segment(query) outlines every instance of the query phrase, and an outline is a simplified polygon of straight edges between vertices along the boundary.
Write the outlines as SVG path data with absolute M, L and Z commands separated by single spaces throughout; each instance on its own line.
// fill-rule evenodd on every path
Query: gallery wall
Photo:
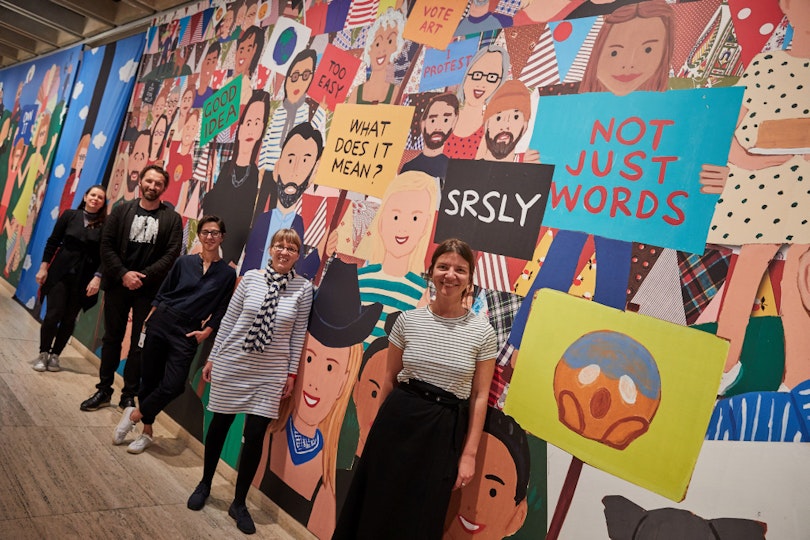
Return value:
M 328 293 L 314 301 L 356 308 L 339 310 L 345 334 L 332 345 L 340 369 L 301 368 L 292 398 L 270 430 L 255 485 L 320 538 L 329 538 L 355 461 L 384 395 L 368 384 L 387 345 L 386 331 L 396 313 L 424 305 L 431 292 L 423 275 L 434 244 L 456 235 L 477 249 L 473 310 L 489 318 L 500 344 L 486 431 L 511 457 L 515 477 L 497 489 L 483 481 L 454 493 L 446 524 L 446 538 L 539 538 L 550 528 L 566 537 L 630 538 L 621 526 L 648 517 L 660 527 L 712 528 L 725 538 L 800 537 L 810 524 L 788 502 L 807 494 L 806 483 L 777 464 L 799 457 L 807 440 L 810 332 L 810 201 L 806 187 L 810 78 L 806 0 L 585 1 L 579 0 L 405 1 L 344 0 L 295 2 L 204 2 L 158 18 L 146 34 L 95 50 L 75 49 L 2 70 L 0 170 L 5 278 L 17 288 L 15 297 L 36 315 L 41 310 L 33 275 L 56 216 L 95 182 L 106 185 L 110 207 L 138 197 L 137 174 L 148 163 L 162 164 L 171 177 L 164 197 L 184 218 L 184 252 L 198 252 L 195 224 L 204 214 L 218 214 L 228 225 L 222 256 L 242 272 L 266 266 L 267 239 L 281 226 L 298 229 L 306 247 L 296 269 Z M 192 367 L 186 392 L 166 412 L 202 441 L 209 417 L 200 371 L 209 343 Z M 104 332 L 97 308 L 81 315 L 75 337 L 95 351 Z M 241 442 L 241 418 L 229 435 L 222 458 L 235 467 Z M 354 266 L 349 279 L 328 270 L 335 259 Z M 52 117 L 44 143 L 32 118 Z M 314 445 L 303 461 L 291 439 Z M 315 381 L 322 390 L 316 407 L 307 406 Z M 765 478 L 779 488 L 779 497 L 762 493 Z M 477 474 L 485 479 L 487 459 L 480 459 Z M 554 510 L 572 501 L 567 517 Z

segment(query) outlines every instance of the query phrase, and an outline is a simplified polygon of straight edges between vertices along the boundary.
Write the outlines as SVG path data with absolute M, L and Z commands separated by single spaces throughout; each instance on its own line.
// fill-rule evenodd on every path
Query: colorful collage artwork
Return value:
M 501 346 L 489 402 L 493 425 L 513 422 L 522 438 L 510 441 L 494 427 L 484 435 L 504 444 L 515 467 L 509 497 L 496 509 L 485 489 L 456 492 L 446 522 L 446 538 L 540 538 L 548 531 L 560 491 L 546 463 L 585 462 L 582 482 L 604 487 L 597 502 L 580 507 L 572 485 L 566 484 L 579 537 L 621 537 L 621 525 L 648 518 L 665 530 L 690 513 L 718 530 L 720 518 L 739 518 L 725 538 L 760 538 L 774 528 L 796 538 L 810 528 L 806 517 L 788 515 L 780 498 L 717 512 L 688 490 L 712 459 L 731 461 L 740 447 L 784 448 L 810 439 L 810 222 L 810 6 L 807 0 L 211 0 L 157 17 L 147 33 L 103 48 L 67 51 L 0 71 L 0 263 L 19 300 L 38 316 L 42 308 L 32 276 L 55 218 L 94 182 L 106 185 L 109 208 L 138 197 L 138 172 L 149 163 L 164 166 L 171 180 L 163 197 L 183 217 L 185 254 L 200 251 L 195 225 L 204 215 L 216 214 L 228 225 L 221 255 L 241 273 L 266 266 L 268 241 L 279 227 L 293 227 L 305 244 L 296 270 L 319 286 L 339 260 L 358 272 L 359 293 L 346 301 L 383 306 L 371 331 L 346 347 L 347 365 L 336 372 L 316 410 L 303 414 L 293 404 L 273 428 L 254 484 L 321 539 L 330 537 L 364 439 L 384 396 L 369 389 L 395 314 L 425 304 L 431 292 L 423 276 L 433 247 L 447 237 L 461 237 L 477 249 L 473 310 L 489 318 Z M 170 414 L 193 434 L 204 436 L 208 388 L 199 375 L 204 353 L 192 367 L 186 392 Z M 289 430 L 321 434 L 324 446 L 307 466 L 280 468 Z M 93 351 L 101 343 L 98 309 L 82 314 L 75 335 Z M 592 480 L 588 468 L 637 486 L 633 492 Z M 222 458 L 235 466 L 240 447 L 239 433 L 231 433 Z M 733 498 L 759 489 L 735 477 Z M 476 475 L 493 465 L 481 458 Z

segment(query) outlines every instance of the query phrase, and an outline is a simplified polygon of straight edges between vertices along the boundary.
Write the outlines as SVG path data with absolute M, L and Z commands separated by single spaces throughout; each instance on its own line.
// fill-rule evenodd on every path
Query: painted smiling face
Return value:
M 503 78 L 501 53 L 492 52 L 483 55 L 471 66 L 464 81 L 464 98 L 466 104 L 475 104 L 482 106 L 487 100 L 498 88 Z
M 235 56 L 234 64 L 236 73 L 248 76 L 251 62 L 257 47 L 255 36 L 251 34 L 243 41 L 238 46 Z
M 598 80 L 611 92 L 617 95 L 625 95 L 637 89 L 653 76 L 661 63 L 664 52 L 666 30 L 663 21 L 659 18 L 635 18 L 625 22 L 615 24 L 611 29 L 604 47 L 598 59 L 596 74 Z
M 394 192 L 388 197 L 382 210 L 383 214 L 379 224 L 379 230 L 386 252 L 390 255 L 398 258 L 408 256 L 416 247 L 420 239 L 425 232 L 433 211 L 430 206 L 430 196 L 426 190 Z
M 307 332 L 307 339 L 300 363 L 294 396 L 294 413 L 297 419 L 312 427 L 316 427 L 326 418 L 340 395 L 348 377 L 348 369 L 350 348 L 334 348 L 328 347 L 319 342 L 315 337 Z
M 476 459 L 476 469 L 473 478 L 469 484 L 453 492 L 445 525 L 445 540 L 455 540 L 475 538 L 475 540 L 499 540 L 515 533 L 523 524 L 527 511 L 525 499 L 518 503 L 514 502 L 518 478 L 515 463 L 505 444 L 491 434 L 484 432 L 481 437 Z
M 397 50 L 397 40 L 398 30 L 394 27 L 389 28 L 381 27 L 376 33 L 369 52 L 369 56 L 371 59 L 371 67 L 372 71 L 376 71 L 385 70 L 391 62 L 391 57 Z

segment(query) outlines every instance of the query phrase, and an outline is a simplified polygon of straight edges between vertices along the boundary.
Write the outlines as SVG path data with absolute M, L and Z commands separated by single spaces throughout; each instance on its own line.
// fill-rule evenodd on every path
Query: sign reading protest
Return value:
M 229 127 L 238 120 L 242 78 L 240 75 L 213 94 L 204 102 L 201 126 L 200 145 L 205 145 L 224 129 Z
M 345 101 L 352 83 L 361 63 L 360 59 L 338 48 L 331 44 L 327 44 L 323 55 L 314 75 L 312 83 L 309 87 L 308 94 L 317 103 L 325 103 L 330 110 L 334 110 L 337 104 Z
M 470 62 L 478 50 L 479 40 L 475 39 L 470 39 L 452 43 L 447 47 L 446 52 L 430 48 L 426 50 L 422 75 L 420 82 L 420 92 L 452 86 L 462 83 Z
M 460 160 L 450 159 L 436 226 L 435 243 L 454 237 L 465 240 L 476 250 L 528 260 L 532 257 L 545 209 L 554 167 L 549 165 L 475 160 Z
M 743 88 L 730 87 L 664 92 L 635 92 L 627 96 L 599 93 L 544 97 L 539 100 L 536 118 L 539 123 L 533 132 L 530 147 L 539 151 L 542 162 L 557 165 L 544 226 L 581 231 L 621 240 L 642 242 L 702 254 L 717 195 L 700 194 L 699 174 L 702 164 L 725 165 L 742 97 Z
M 336 108 L 320 163 L 315 183 L 381 198 L 391 180 L 396 176 L 398 166 L 402 156 L 415 107 L 382 104 L 374 105 L 339 104 Z
M 430 46 L 437 49 L 443 50 L 448 46 L 463 15 L 467 4 L 467 0 L 417 0 L 407 20 L 403 33 L 405 39 Z

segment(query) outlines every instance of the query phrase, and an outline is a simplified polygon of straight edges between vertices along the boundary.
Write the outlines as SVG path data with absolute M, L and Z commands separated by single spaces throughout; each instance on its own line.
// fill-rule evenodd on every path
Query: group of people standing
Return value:
M 312 283 L 293 269 L 302 251 L 302 238 L 292 229 L 280 228 L 271 239 L 267 267 L 247 271 L 237 285 L 236 271 L 220 254 L 227 226 L 218 216 L 204 216 L 196 225 L 202 248 L 200 253 L 180 256 L 182 239 L 181 217 L 160 199 L 170 179 L 161 166 L 149 165 L 139 173 L 140 197 L 118 206 L 106 216 L 106 194 L 102 185 L 89 188 L 77 210 L 67 209 L 56 222 L 36 278 L 47 301 L 41 333 L 40 352 L 33 366 L 36 371 L 59 371 L 59 357 L 73 330 L 79 310 L 94 305 L 100 288 L 105 291 L 103 313 L 105 326 L 98 385 L 80 409 L 89 412 L 110 405 L 130 310 L 132 314 L 132 331 L 119 407 L 124 411 L 113 432 L 113 444 L 123 444 L 139 422 L 143 429 L 127 450 L 137 455 L 153 444 L 153 424 L 157 415 L 182 392 L 199 343 L 216 334 L 214 345 L 202 371 L 202 380 L 212 384 L 207 409 L 214 414 L 206 435 L 203 477 L 186 504 L 192 511 L 204 508 L 227 434 L 237 414 L 246 414 L 234 499 L 228 512 L 242 532 L 250 534 L 256 530 L 245 501 L 261 460 L 266 433 L 283 400 L 293 393 L 315 293 Z M 472 480 L 497 348 L 494 331 L 486 320 L 469 310 L 475 264 L 472 250 L 461 240 L 447 240 L 436 249 L 428 273 L 437 293 L 428 306 L 402 314 L 393 326 L 385 372 L 396 388 L 385 402 L 371 429 L 334 534 L 334 538 L 440 538 L 451 491 Z M 417 470 L 431 462 L 430 471 Z

